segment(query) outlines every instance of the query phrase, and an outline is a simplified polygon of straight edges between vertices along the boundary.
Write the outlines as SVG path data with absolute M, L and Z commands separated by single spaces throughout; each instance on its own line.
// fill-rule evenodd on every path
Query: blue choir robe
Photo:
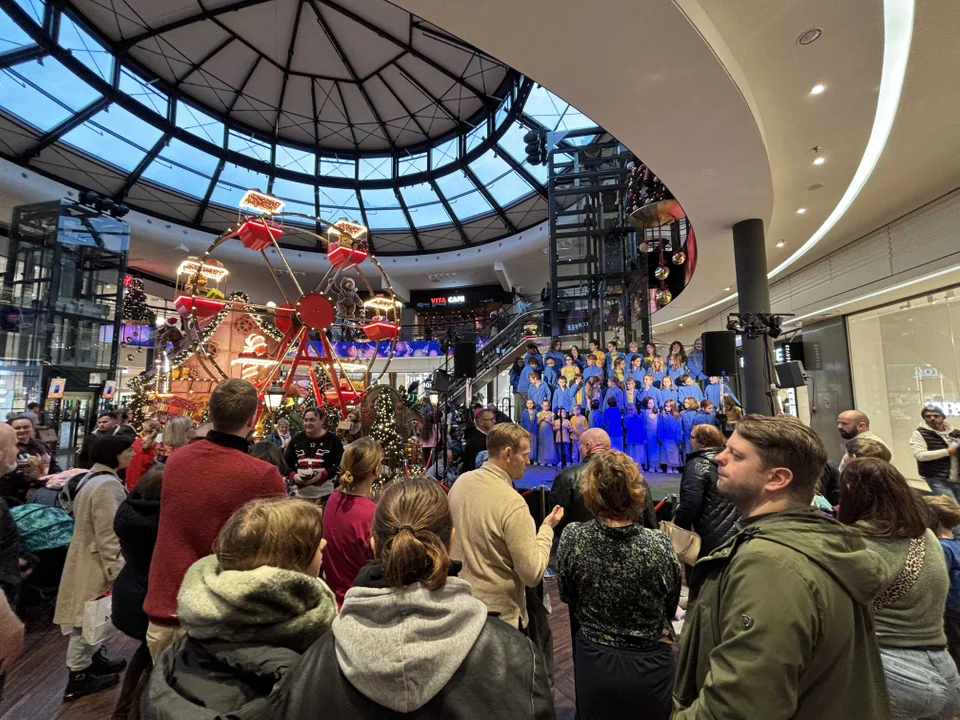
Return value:
M 531 434 L 530 442 L 531 446 L 530 461 L 536 462 L 538 429 L 537 424 L 537 411 L 525 408 L 521 414 L 520 423 L 521 427 Z
M 590 428 L 603 428 L 603 416 L 602 411 L 598 409 L 599 410 L 592 410 L 589 412 L 588 423 Z
M 695 415 L 691 426 L 706 424 L 716 426 L 716 413 L 707 413 L 700 411 Z
M 637 352 L 629 351 L 625 353 L 626 364 L 629 369 L 632 365 L 633 358 L 639 356 L 642 360 L 643 356 L 642 352 L 637 351 Z M 641 365 L 642 367 L 642 361 Z
M 704 398 L 703 393 L 698 385 L 684 385 L 677 388 L 679 400 L 681 401 L 687 397 L 692 397 L 696 399 L 699 404 Z
M 617 407 L 622 409 L 624 406 L 624 392 L 618 387 L 608 387 L 603 396 L 602 405 L 605 410 L 608 405 L 608 399 L 611 397 L 615 398 Z
M 605 369 L 608 375 L 612 372 L 615 366 L 615 361 L 620 358 L 625 356 L 617 350 L 613 353 L 607 353 L 605 361 Z
M 682 422 L 682 418 L 678 418 L 669 413 L 663 412 L 661 415 L 658 427 L 658 439 L 661 444 L 672 443 L 679 445 L 683 441 Z
M 704 380 L 706 377 L 703 372 L 703 355 L 702 351 L 698 352 L 694 350 L 687 356 L 687 365 L 690 375 L 695 381 Z
M 604 429 L 610 437 L 611 441 L 611 449 L 623 452 L 623 431 L 622 414 L 619 407 L 606 407 L 603 413 L 603 425 Z
M 603 370 L 597 365 L 592 366 L 587 366 L 581 373 L 584 383 L 586 383 L 590 377 L 595 376 L 603 377 Z
M 646 434 L 644 420 L 643 416 L 638 413 L 636 414 L 628 414 L 624 422 L 625 427 L 626 445 L 637 444 L 646 444 Z
M 555 367 L 552 368 L 548 366 L 543 370 L 542 377 L 543 382 L 550 386 L 551 389 L 556 389 L 557 385 L 557 381 L 559 377 L 559 373 Z
M 535 358 L 537 365 L 537 371 L 542 371 L 544 367 L 544 363 L 543 356 L 539 353 L 526 353 L 523 357 L 523 362 L 525 366 L 528 366 L 530 358 Z
M 553 392 L 552 410 L 557 414 L 560 408 L 566 409 L 569 416 L 575 403 L 576 391 L 571 388 L 558 388 Z
M 717 408 L 721 408 L 720 383 L 711 383 L 706 386 L 705 395 L 707 399 L 714 403 Z M 723 388 L 724 394 L 729 396 L 736 406 L 740 406 L 740 402 L 732 392 L 727 384 L 724 383 Z
M 679 391 L 675 388 L 661 388 L 659 391 L 661 400 L 660 407 L 662 408 L 665 403 L 669 400 L 673 400 L 679 404 Z
M 647 369 L 642 366 L 635 369 L 631 368 L 627 374 L 627 378 L 631 378 L 635 380 L 638 388 L 643 387 L 643 377 L 648 374 Z
M 657 410 L 658 409 L 662 408 L 663 402 L 661 391 L 657 388 L 652 386 L 648 388 L 638 388 L 637 392 L 642 400 L 647 397 L 652 397 L 655 401 Z
M 544 359 L 552 357 L 555 361 L 555 366 L 557 369 L 562 368 L 565 364 L 565 354 L 563 351 L 555 350 L 551 350 L 544 354 Z
M 531 383 L 527 392 L 528 399 L 532 399 L 538 412 L 543 409 L 542 408 L 541 404 L 543 400 L 552 401 L 552 392 L 549 386 L 544 382 L 540 382 L 539 386 Z
M 685 453 L 690 453 L 692 449 L 690 443 L 691 433 L 694 421 L 695 418 L 699 411 L 697 410 L 681 410 L 681 416 L 682 428 Z
M 530 383 L 529 377 L 531 373 L 537 372 L 536 368 L 530 366 L 526 364 L 521 372 L 517 385 L 517 393 L 525 393 L 529 391 Z
M 681 375 L 690 374 L 688 369 L 686 365 L 684 365 L 679 368 L 674 368 L 668 362 L 667 369 L 667 375 L 669 375 L 676 385 L 678 379 Z
M 654 377 L 654 384 L 658 389 L 662 380 L 667 374 L 666 370 L 662 371 L 655 371 L 651 369 L 648 373 Z
M 624 406 L 634 405 L 638 405 L 640 400 L 643 396 L 639 388 L 635 388 L 633 391 L 627 389 L 623 391 L 624 397 Z
M 581 355 L 574 359 L 574 363 L 582 372 L 586 367 L 586 361 L 585 356 Z

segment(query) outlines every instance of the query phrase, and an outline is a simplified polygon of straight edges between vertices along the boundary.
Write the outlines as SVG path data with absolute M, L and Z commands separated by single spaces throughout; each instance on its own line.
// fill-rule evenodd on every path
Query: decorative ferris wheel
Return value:
M 255 318 L 258 325 L 270 332 L 272 343 L 256 333 L 248 335 L 243 352 L 230 364 L 238 366 L 240 376 L 251 381 L 259 391 L 262 411 L 269 398 L 311 395 L 317 404 L 337 404 L 345 417 L 348 406 L 358 405 L 367 389 L 385 374 L 395 351 L 400 324 L 400 308 L 387 275 L 368 248 L 367 227 L 343 218 L 334 223 L 306 214 L 284 212 L 283 200 L 251 189 L 241 199 L 237 224 L 220 235 L 202 254 L 181 264 L 182 285 L 175 302 L 199 365 L 216 381 L 232 376 L 217 360 L 217 353 L 204 342 L 202 329 L 216 315 L 238 313 Z M 238 243 L 261 258 L 264 284 L 275 286 L 284 302 L 263 304 L 237 301 L 225 296 L 220 284 L 227 271 L 217 256 L 229 243 Z M 302 287 L 278 239 L 297 235 L 325 244 L 329 267 L 315 287 Z M 341 357 L 336 350 L 338 341 L 371 341 L 373 352 L 355 357 Z M 325 229 L 325 236 L 290 221 L 295 218 L 307 221 L 318 230 Z M 368 274 L 379 274 L 378 291 Z M 383 360 L 376 375 L 373 368 L 378 358 Z

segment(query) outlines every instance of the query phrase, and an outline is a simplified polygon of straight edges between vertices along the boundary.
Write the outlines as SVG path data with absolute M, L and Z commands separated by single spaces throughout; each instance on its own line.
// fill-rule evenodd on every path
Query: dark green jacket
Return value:
M 715 551 L 697 563 L 691 575 L 689 612 L 683 629 L 672 720 L 886 720 L 888 716 L 886 685 L 874 629 L 871 602 L 889 582 L 889 570 L 877 554 L 867 549 L 858 531 L 825 517 L 815 508 L 800 508 L 759 518 Z

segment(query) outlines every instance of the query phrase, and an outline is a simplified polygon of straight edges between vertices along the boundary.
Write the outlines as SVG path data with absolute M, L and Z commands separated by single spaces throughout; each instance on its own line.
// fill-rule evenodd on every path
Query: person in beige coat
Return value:
M 107 435 L 96 439 L 90 453 L 92 468 L 81 480 L 74 495 L 74 533 L 68 551 L 59 589 L 54 620 L 70 638 L 66 656 L 69 678 L 63 700 L 68 701 L 103 690 L 120 682 L 119 673 L 126 665 L 126 661 L 110 661 L 97 646 L 86 642 L 82 635 L 82 628 L 85 604 L 106 594 L 111 588 L 124 564 L 118 539 L 113 528 L 116 511 L 127 495 L 117 472 L 128 465 L 134 454 L 132 447 L 133 439 L 126 435 Z
M 524 587 L 534 587 L 540 583 L 549 561 L 555 527 L 563 517 L 563 510 L 559 505 L 546 517 L 538 531 L 525 501 L 511 483 L 523 477 L 530 453 L 530 433 L 514 423 L 502 423 L 493 427 L 487 435 L 488 460 L 478 469 L 462 474 L 449 492 L 449 502 L 455 529 L 452 544 L 452 558 L 464 564 L 459 576 L 470 583 L 474 596 L 484 602 L 491 613 L 496 613 L 507 623 L 520 629 L 529 627 Z

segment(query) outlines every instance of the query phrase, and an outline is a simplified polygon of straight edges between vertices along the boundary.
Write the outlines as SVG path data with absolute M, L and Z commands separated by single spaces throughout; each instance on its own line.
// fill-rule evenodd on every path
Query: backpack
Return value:
M 61 508 L 35 504 L 26 504 L 11 508 L 10 512 L 16 523 L 20 537 L 20 551 L 32 553 L 69 545 L 73 535 L 74 522 Z
M 83 475 L 74 475 L 60 491 L 59 500 L 60 507 L 72 518 L 74 513 L 74 506 L 77 495 L 86 482 L 94 477 L 102 475 L 109 475 L 112 473 L 104 472 L 97 472 L 95 473 L 91 471 Z

